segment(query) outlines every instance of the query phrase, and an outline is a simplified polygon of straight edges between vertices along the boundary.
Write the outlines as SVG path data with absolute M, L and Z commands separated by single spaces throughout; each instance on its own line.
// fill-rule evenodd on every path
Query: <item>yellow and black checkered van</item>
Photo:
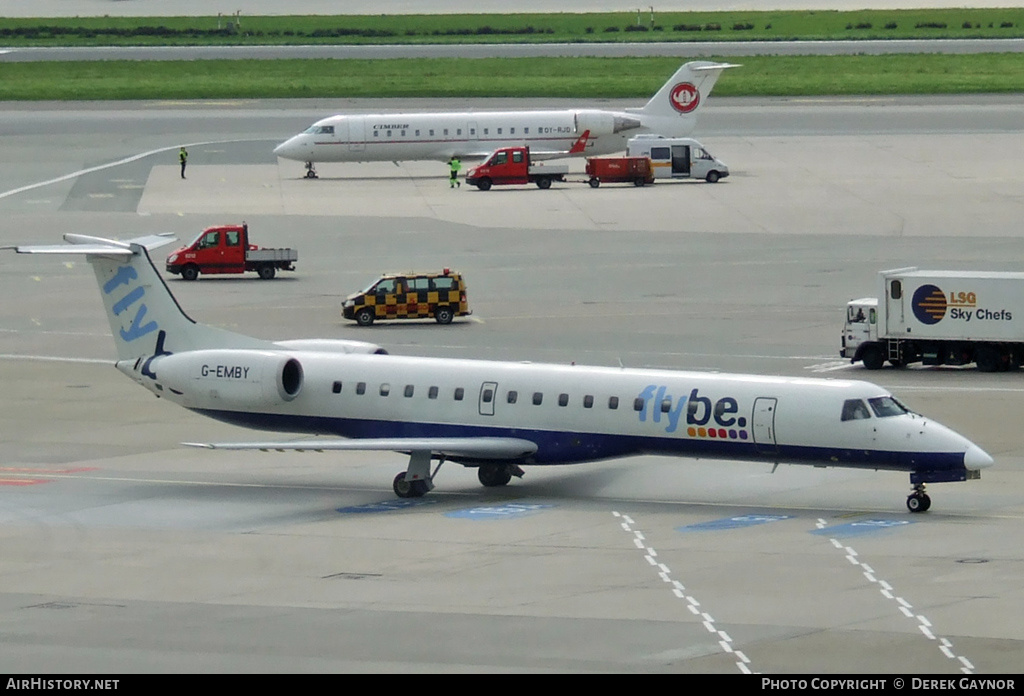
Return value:
M 468 305 L 465 284 L 461 274 L 445 269 L 440 273 L 420 273 L 386 274 L 362 292 L 349 295 L 343 303 L 343 317 L 355 321 L 362 326 L 370 326 L 375 320 L 433 318 L 440 324 L 450 324 L 455 316 L 466 316 L 472 313 Z

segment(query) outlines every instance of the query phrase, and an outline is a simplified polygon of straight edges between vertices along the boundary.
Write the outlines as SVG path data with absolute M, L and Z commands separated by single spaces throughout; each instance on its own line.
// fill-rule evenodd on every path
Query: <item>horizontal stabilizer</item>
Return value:
M 78 234 L 68 233 L 63 236 L 68 243 L 63 245 L 19 245 L 5 248 L 13 248 L 17 253 L 36 254 L 83 254 L 117 256 L 130 256 L 136 254 L 131 245 L 140 246 L 148 250 L 157 248 L 173 242 L 177 239 L 171 234 L 148 235 L 123 241 Z
M 316 451 L 339 450 L 362 451 L 430 452 L 434 455 L 500 460 L 520 459 L 536 452 L 537 446 L 534 442 L 516 438 L 472 437 L 468 438 L 394 438 L 341 440 L 337 439 L 319 439 L 273 442 L 212 443 L 181 443 L 186 446 L 213 449 L 238 450 Z

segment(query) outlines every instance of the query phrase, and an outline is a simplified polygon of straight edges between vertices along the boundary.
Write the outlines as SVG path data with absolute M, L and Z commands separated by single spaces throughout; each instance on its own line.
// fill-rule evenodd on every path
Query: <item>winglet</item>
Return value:
M 590 137 L 591 132 L 589 129 L 584 131 L 582 135 L 578 138 L 569 150 L 568 154 L 578 154 L 584 151 Z

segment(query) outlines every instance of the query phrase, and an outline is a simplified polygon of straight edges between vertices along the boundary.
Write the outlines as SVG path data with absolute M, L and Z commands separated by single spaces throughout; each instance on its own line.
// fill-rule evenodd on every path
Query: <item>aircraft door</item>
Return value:
M 684 145 L 672 145 L 672 176 L 686 177 L 690 176 L 690 146 Z
M 484 382 L 481 387 L 479 399 L 479 411 L 480 415 L 490 416 L 494 416 L 494 406 L 497 395 L 497 382 Z
M 348 126 L 348 131 L 349 149 L 353 152 L 361 152 L 365 150 L 365 144 L 366 140 L 365 136 L 364 119 L 362 116 L 353 116 L 346 119 Z
M 775 413 L 777 405 L 777 399 L 768 397 L 760 397 L 755 399 L 753 411 L 752 426 L 753 437 L 757 451 L 764 454 L 772 454 L 778 451 L 775 435 Z
M 468 124 L 468 140 L 472 143 L 479 139 L 479 131 L 478 126 L 476 121 L 470 121 Z

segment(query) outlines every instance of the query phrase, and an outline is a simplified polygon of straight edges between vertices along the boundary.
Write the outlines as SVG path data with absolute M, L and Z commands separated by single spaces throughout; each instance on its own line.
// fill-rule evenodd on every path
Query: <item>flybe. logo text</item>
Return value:
M 671 394 L 666 386 L 652 384 L 645 387 L 638 396 L 636 402 L 640 422 L 663 423 L 666 434 L 676 432 L 685 414 L 686 431 L 689 436 L 747 440 L 747 418 L 738 415 L 740 407 L 736 398 L 726 396 L 716 400 L 701 395 L 697 388 L 678 396 Z

